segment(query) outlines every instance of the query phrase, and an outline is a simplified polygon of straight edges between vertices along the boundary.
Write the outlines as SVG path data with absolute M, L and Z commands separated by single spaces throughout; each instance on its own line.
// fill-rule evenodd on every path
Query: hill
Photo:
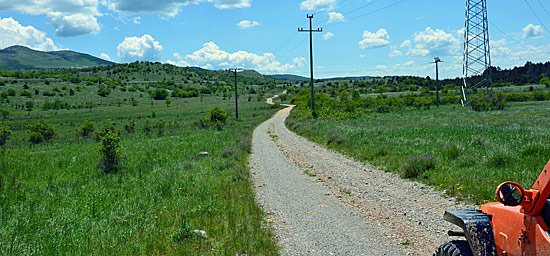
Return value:
M 16 45 L 0 50 L 0 68 L 5 69 L 30 68 L 69 68 L 88 67 L 114 64 L 113 62 L 105 60 L 86 54 L 70 51 L 60 51 L 46 52 L 34 50 L 23 46 Z
M 277 74 L 273 75 L 266 75 L 267 77 L 279 80 L 288 81 L 298 82 L 309 81 L 310 79 L 310 78 L 289 74 Z

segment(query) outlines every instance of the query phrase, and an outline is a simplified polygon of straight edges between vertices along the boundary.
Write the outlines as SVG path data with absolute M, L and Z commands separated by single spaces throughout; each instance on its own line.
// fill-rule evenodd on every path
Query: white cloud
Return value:
M 374 69 L 381 70 L 386 70 L 389 68 L 385 65 L 378 65 L 374 67 L 376 68 Z
M 367 49 L 380 47 L 385 46 L 389 44 L 389 36 L 386 30 L 382 28 L 375 33 L 372 33 L 368 31 L 365 30 L 363 33 L 363 39 L 358 43 L 360 48 L 363 49 Z
M 389 56 L 391 57 L 395 57 L 402 56 L 402 52 L 396 49 L 395 49 L 391 52 L 390 52 Z
M 541 38 L 543 33 L 543 30 L 541 26 L 539 25 L 528 24 L 527 26 L 522 29 L 523 33 L 522 38 Z
M 251 0 L 216 0 L 215 3 L 215 7 L 220 9 L 239 8 L 246 8 L 251 6 L 250 1 Z
M 219 9 L 242 8 L 251 7 L 250 0 L 174 0 L 162 1 L 140 0 L 102 0 L 101 4 L 109 9 L 109 10 L 117 12 L 134 13 L 154 13 L 162 17 L 173 17 L 177 15 L 181 7 L 191 4 L 197 4 L 201 2 L 213 2 L 215 7 Z
M 323 39 L 326 40 L 330 39 L 330 38 L 334 37 L 334 34 L 330 32 L 327 32 L 327 33 L 323 35 Z
M 141 24 L 141 17 L 134 17 L 132 20 L 132 22 L 135 24 L 139 24 L 137 25 Z
M 237 22 L 237 26 L 241 29 L 249 29 L 253 27 L 261 25 L 262 24 L 256 21 L 244 20 L 243 20 L 238 23 Z
M 406 40 L 402 42 L 400 46 L 402 48 L 407 47 L 411 47 L 412 44 L 410 40 Z
M 414 64 L 414 61 L 410 60 L 412 61 L 408 61 L 403 64 L 406 66 L 410 66 Z
M 203 45 L 203 47 L 191 54 L 185 55 L 185 63 L 192 66 L 209 67 L 209 69 L 239 66 L 250 69 L 254 69 L 261 72 L 282 72 L 293 69 L 303 67 L 306 62 L 306 59 L 302 57 L 295 58 L 292 64 L 283 64 L 275 60 L 275 56 L 271 53 L 265 53 L 261 55 L 244 51 L 239 51 L 232 53 L 230 53 L 220 49 L 220 47 L 213 42 L 208 42 Z M 184 59 L 178 54 L 174 54 L 173 56 L 177 61 L 169 61 L 169 63 L 179 63 Z
M 100 56 L 100 58 L 110 61 L 111 61 L 111 59 L 109 55 L 105 53 L 101 53 Z
M 425 56 L 429 55 L 438 56 L 444 56 L 453 55 L 457 53 L 460 48 L 460 41 L 451 34 L 447 33 L 440 29 L 433 30 L 428 26 L 425 31 L 414 33 L 414 47 L 410 46 L 407 55 L 412 56 Z M 406 43 L 404 42 L 402 46 Z
M 328 12 L 329 18 L 328 23 L 340 22 L 344 22 L 346 21 L 343 14 L 342 13 L 334 12 L 330 12 L 329 14 Z
M 56 29 L 56 35 L 63 37 L 69 37 L 82 35 L 89 34 L 96 34 L 100 32 L 100 27 L 95 16 L 91 15 L 78 14 L 67 15 L 57 12 L 51 12 L 47 15 L 50 20 L 50 22 Z
M 335 8 L 336 2 L 335 0 L 307 0 L 300 3 L 300 9 L 304 10 L 315 11 L 324 11 L 331 10 Z
M 158 41 L 157 41 L 151 36 L 145 33 L 141 38 L 135 37 L 126 37 L 124 41 L 119 44 L 117 48 L 117 54 L 119 58 L 122 62 L 130 62 L 138 60 L 144 60 L 151 61 L 160 59 L 160 53 L 162 52 L 163 48 Z
M 48 51 L 52 51 L 59 50 L 59 47 L 55 45 L 55 44 L 51 38 L 48 38 L 44 32 L 38 30 L 31 26 L 23 26 L 17 21 L 12 18 L 5 18 L 0 20 L 0 48 L 5 48 L 14 45 L 20 45 L 29 47 L 37 50 Z
M 98 0 L 81 0 L 77 1 L 69 0 L 32 0 L 4 1 L 0 0 L 0 12 L 14 12 L 33 15 L 46 15 L 50 21 L 51 25 L 56 29 L 56 35 L 64 37 L 76 36 L 86 34 L 95 33 L 99 32 L 100 28 L 96 17 L 103 15 L 98 10 Z
M 305 64 L 306 62 L 307 64 L 307 60 L 303 57 L 295 57 L 293 61 L 294 65 L 298 68 L 302 68 Z

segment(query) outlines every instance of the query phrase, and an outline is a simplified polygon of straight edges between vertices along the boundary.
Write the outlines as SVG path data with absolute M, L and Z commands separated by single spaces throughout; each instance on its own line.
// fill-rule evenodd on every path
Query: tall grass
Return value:
M 164 104 L 96 108 L 91 110 L 34 111 L 31 116 L 20 113 L 3 122 L 14 132 L 5 146 L 0 147 L 0 255 L 36 254 L 42 255 L 84 254 L 113 255 L 192 255 L 196 254 L 233 255 L 237 254 L 264 255 L 278 254 L 271 230 L 264 225 L 264 214 L 255 201 L 247 164 L 251 130 L 261 121 L 269 117 L 276 110 L 265 106 L 260 102 L 240 102 L 240 120 L 231 119 L 220 129 L 201 129 L 194 126 L 194 122 L 207 116 L 209 110 L 215 105 L 231 111 L 231 103 L 209 96 L 202 103 L 199 99 L 173 100 L 169 108 Z M 121 135 L 120 146 L 122 167 L 119 172 L 106 174 L 98 168 L 100 141 L 80 136 L 76 133 L 85 120 L 93 121 L 98 130 L 105 125 L 112 125 Z M 57 128 L 58 136 L 49 141 L 34 146 L 27 141 L 26 125 L 37 118 L 45 118 Z M 160 119 L 166 120 L 166 127 L 162 136 L 157 133 L 144 134 L 143 129 L 148 118 L 153 123 Z M 123 127 L 129 123 L 135 123 L 135 133 L 128 133 Z M 222 152 L 229 148 L 233 149 L 232 157 L 227 157 Z M 209 152 L 209 156 L 199 158 L 196 154 L 203 151 Z M 206 237 L 199 231 L 206 231 Z
M 509 180 L 517 181 L 525 187 L 530 188 L 550 158 L 550 130 L 546 127 L 550 120 L 550 101 L 510 103 L 506 110 L 498 111 L 477 112 L 453 104 L 427 110 L 418 110 L 407 108 L 400 112 L 379 114 L 377 113 L 365 114 L 360 117 L 343 120 L 330 120 L 296 119 L 296 115 L 292 112 L 286 124 L 292 129 L 318 143 L 328 142 L 333 134 L 337 134 L 343 138 L 340 143 L 326 143 L 328 147 L 338 150 L 357 159 L 371 163 L 388 171 L 397 172 L 431 185 L 454 196 L 477 203 L 483 203 L 494 199 L 494 191 L 499 183 Z M 426 163 L 422 161 L 415 161 L 427 155 L 434 157 L 427 169 L 423 167 Z

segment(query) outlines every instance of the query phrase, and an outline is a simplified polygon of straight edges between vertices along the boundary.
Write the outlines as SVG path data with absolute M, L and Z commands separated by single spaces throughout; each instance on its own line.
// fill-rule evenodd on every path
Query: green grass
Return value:
M 509 180 L 516 181 L 523 185 L 526 189 L 530 188 L 550 158 L 550 131 L 547 126 L 550 121 L 550 101 L 536 102 L 508 103 L 508 107 L 503 111 L 476 112 L 456 105 L 444 105 L 439 108 L 433 107 L 429 110 L 416 110 L 408 108 L 398 113 L 376 114 L 366 114 L 358 118 L 343 120 L 294 120 L 295 113 L 291 113 L 287 123 L 290 128 L 316 142 L 321 143 L 363 161 L 369 162 L 386 170 L 398 173 L 405 177 L 410 177 L 445 191 L 450 195 L 477 203 L 482 203 L 494 200 L 494 191 L 499 183 Z
M 9 125 L 12 135 L 0 150 L 0 255 L 38 254 L 43 255 L 82 254 L 111 255 L 191 255 L 195 254 L 232 255 L 243 253 L 251 255 L 276 255 L 278 250 L 271 231 L 264 223 L 264 213 L 256 203 L 248 169 L 248 156 L 252 129 L 275 111 L 262 102 L 248 101 L 243 97 L 240 103 L 240 120 L 230 119 L 228 124 L 221 129 L 199 129 L 192 123 L 207 116 L 209 109 L 216 105 L 232 112 L 232 101 L 224 101 L 217 97 L 206 97 L 203 102 L 198 98 L 183 100 L 173 99 L 169 108 L 164 103 L 134 106 L 105 106 L 92 109 L 45 111 L 34 111 L 29 114 L 23 111 L 15 111 L 10 119 L 0 120 L 0 124 Z M 121 135 L 120 147 L 123 157 L 123 170 L 117 173 L 105 174 L 98 169 L 100 143 L 93 138 L 83 138 L 75 135 L 85 119 L 94 122 L 96 130 L 107 124 L 114 125 Z M 26 126 L 43 117 L 57 128 L 57 137 L 45 143 L 33 145 L 29 142 Z M 165 133 L 159 136 L 156 130 L 149 134 L 144 133 L 145 120 L 149 119 L 152 125 L 162 118 L 166 123 Z M 128 134 L 122 127 L 132 120 L 136 125 L 136 132 Z M 205 230 L 209 238 L 196 235 L 194 230 Z M 210 152 L 209 157 L 195 157 L 201 151 Z

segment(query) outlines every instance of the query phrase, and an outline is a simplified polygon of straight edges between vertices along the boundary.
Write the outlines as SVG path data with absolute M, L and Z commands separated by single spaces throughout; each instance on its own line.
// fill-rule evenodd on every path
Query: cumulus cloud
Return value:
M 117 55 L 122 62 L 130 62 L 138 60 L 154 61 L 160 59 L 160 53 L 162 52 L 163 48 L 158 41 L 157 41 L 151 36 L 146 34 L 139 38 L 137 37 L 126 37 L 123 42 L 120 43 L 117 48 Z
M 110 61 L 111 61 L 111 57 L 107 54 L 105 53 L 101 53 L 100 56 L 100 58 Z
M 44 32 L 38 30 L 31 26 L 23 26 L 17 21 L 12 18 L 4 18 L 0 20 L 0 48 L 5 48 L 14 45 L 21 45 L 38 50 L 47 51 L 52 51 L 59 50 L 59 47 L 55 45 L 55 44 L 51 38 L 48 38 Z
M 300 9 L 304 10 L 315 11 L 324 11 L 331 10 L 335 8 L 336 2 L 335 0 L 307 0 L 300 3 Z
M 395 49 L 391 51 L 389 55 L 391 57 L 395 57 L 402 56 L 402 52 L 396 49 Z
M 330 38 L 334 37 L 334 34 L 330 32 L 327 32 L 327 33 L 323 35 L 323 39 L 326 40 L 330 39 Z
M 100 31 L 100 27 L 95 17 L 91 15 L 76 14 L 68 15 L 64 15 L 63 13 L 55 12 L 51 12 L 47 15 L 50 20 L 50 22 L 56 29 L 56 35 L 63 37 L 69 37 L 82 35 L 89 34 L 96 34 Z
M 328 12 L 329 18 L 328 23 L 340 22 L 344 22 L 346 21 L 343 14 L 342 13 L 334 12 L 330 12 L 329 14 Z
M 367 49 L 381 47 L 385 46 L 389 44 L 389 36 L 386 30 L 381 28 L 375 33 L 370 32 L 365 30 L 363 33 L 363 39 L 358 43 L 360 48 L 363 49 Z
M 98 10 L 98 0 L 81 0 L 77 1 L 67 0 L 34 0 L 4 1 L 0 0 L 0 12 L 14 12 L 33 15 L 47 15 L 51 25 L 56 29 L 56 35 L 64 37 L 75 36 L 99 32 L 100 28 L 96 17 L 103 15 Z
M 249 29 L 253 27 L 261 25 L 262 24 L 256 21 L 244 20 L 243 20 L 239 22 L 238 21 L 237 26 L 241 29 Z
M 440 29 L 433 30 L 428 26 L 424 31 L 415 33 L 414 36 L 414 48 L 411 42 L 403 42 L 401 46 L 408 46 L 409 48 L 407 55 L 412 56 L 425 56 L 429 55 L 438 56 L 445 56 L 452 55 L 458 52 L 460 48 L 460 41 L 451 34 L 447 33 Z
M 174 65 L 185 66 L 197 66 L 210 69 L 215 68 L 225 68 L 239 66 L 263 72 L 281 72 L 302 67 L 306 64 L 306 59 L 302 57 L 295 58 L 292 64 L 283 64 L 275 60 L 275 56 L 271 53 L 265 53 L 261 55 L 244 51 L 239 51 L 232 53 L 226 52 L 213 42 L 206 42 L 202 48 L 192 53 L 187 55 L 183 58 L 178 54 L 173 54 L 174 60 L 168 61 Z
M 173 17 L 177 15 L 181 7 L 191 4 L 197 4 L 201 2 L 213 2 L 215 7 L 219 9 L 242 8 L 251 7 L 250 0 L 178 0 L 162 1 L 140 0 L 102 0 L 101 4 L 107 7 L 109 10 L 117 12 L 136 13 L 154 13 L 162 17 Z
M 239 8 L 246 8 L 251 6 L 250 1 L 251 0 L 216 0 L 215 3 L 215 7 L 220 9 Z
M 523 33 L 522 38 L 538 38 L 542 37 L 543 31 L 542 27 L 539 25 L 528 24 L 527 26 L 522 29 Z

